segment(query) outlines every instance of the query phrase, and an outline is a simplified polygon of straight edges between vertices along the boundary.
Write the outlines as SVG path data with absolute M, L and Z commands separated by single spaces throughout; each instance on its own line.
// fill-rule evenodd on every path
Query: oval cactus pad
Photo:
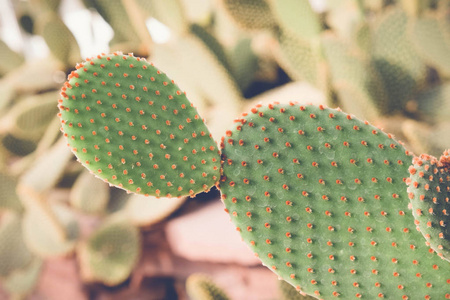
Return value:
M 426 240 L 428 245 L 432 248 L 444 259 L 450 262 L 450 172 L 450 154 L 448 150 L 438 159 L 429 155 L 424 154 L 414 158 L 413 165 L 409 168 L 410 174 L 408 181 L 408 190 L 414 216 L 416 220 L 417 229 L 422 233 Z
M 449 265 L 426 246 L 423 237 L 415 230 L 414 219 L 408 208 L 409 201 L 405 183 L 412 158 L 403 146 L 377 128 L 340 111 L 319 106 L 302 106 L 292 103 L 285 105 L 276 104 L 265 107 L 257 107 L 237 121 L 233 130 L 227 132 L 222 142 L 223 175 L 221 181 L 222 198 L 233 222 L 243 238 L 265 265 L 299 290 L 321 299 L 379 299 L 449 299 L 450 271 Z
M 146 60 L 129 55 L 115 54 L 109 55 L 100 55 L 76 66 L 77 70 L 71 73 L 61 92 L 62 97 L 59 104 L 62 129 L 70 147 L 81 163 L 97 176 L 112 184 L 136 193 L 168 197 L 190 195 L 207 190 L 217 182 L 220 174 L 220 158 L 217 146 L 203 121 L 185 95 L 173 81 Z

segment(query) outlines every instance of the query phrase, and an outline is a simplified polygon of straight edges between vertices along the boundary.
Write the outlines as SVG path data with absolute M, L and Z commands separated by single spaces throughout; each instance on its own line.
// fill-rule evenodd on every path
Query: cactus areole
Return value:
M 158 196 L 177 196 L 194 195 L 199 192 L 208 190 L 219 180 L 220 170 L 220 158 L 217 147 L 201 117 L 176 84 L 164 74 L 144 59 L 118 53 L 110 55 L 100 55 L 78 65 L 76 70 L 70 74 L 62 89 L 59 106 L 62 129 L 70 147 L 81 163 L 97 176 L 111 184 L 136 193 Z

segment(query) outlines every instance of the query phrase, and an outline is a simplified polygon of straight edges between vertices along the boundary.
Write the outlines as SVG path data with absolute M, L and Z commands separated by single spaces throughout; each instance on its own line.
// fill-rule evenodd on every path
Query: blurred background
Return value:
M 217 189 L 190 199 L 158 199 L 128 194 L 93 177 L 77 163 L 62 137 L 57 112 L 59 89 L 77 62 L 103 52 L 122 51 L 147 58 L 177 82 L 206 120 L 217 142 L 234 119 L 257 103 L 297 101 L 338 107 L 390 132 L 415 154 L 426 153 L 437 155 L 450 146 L 450 50 L 450 0 L 92 0 L 0 0 L 0 299 L 193 299 L 297 299 L 290 288 L 281 284 L 273 273 L 261 265 L 240 238 L 223 209 Z M 204 293 L 216 294 L 215 298 L 205 298 Z

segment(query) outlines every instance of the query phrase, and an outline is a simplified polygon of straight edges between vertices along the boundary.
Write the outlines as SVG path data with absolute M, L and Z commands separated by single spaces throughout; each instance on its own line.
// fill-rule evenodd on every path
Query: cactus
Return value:
M 38 95 L 30 96 L 20 100 L 20 102 L 12 108 L 4 118 L 0 121 L 4 129 L 18 138 L 37 140 L 41 137 L 46 128 L 55 116 L 57 109 L 54 104 L 54 100 L 58 93 L 56 92 L 49 92 Z
M 373 34 L 373 44 L 372 63 L 376 70 L 380 73 L 385 89 L 388 94 L 389 100 L 381 111 L 386 114 L 391 114 L 398 111 L 402 111 L 413 93 L 422 85 L 426 75 L 426 68 L 424 63 L 418 56 L 408 35 L 407 30 L 410 20 L 403 11 L 392 9 L 383 14 L 383 15 L 375 27 Z
M 96 10 L 103 18 L 114 30 L 114 38 L 111 40 L 110 45 L 112 48 L 129 43 L 135 45 L 140 43 L 139 37 L 133 27 L 133 24 L 127 14 L 122 0 L 84 0 L 86 6 L 90 7 L 94 7 Z
M 417 153 L 427 153 L 431 155 L 437 155 L 441 154 L 444 150 L 450 148 L 450 141 L 441 137 L 446 136 L 450 133 L 450 122 L 442 122 L 434 126 L 431 126 L 423 122 L 419 122 L 411 120 L 408 120 L 402 124 L 401 127 L 403 133 L 408 140 L 408 142 L 412 149 Z
M 208 190 L 218 181 L 220 161 L 216 145 L 204 123 L 178 86 L 163 73 L 141 58 L 117 54 L 99 56 L 79 65 L 78 70 L 72 73 L 62 90 L 62 99 L 59 106 L 62 126 L 69 145 L 80 161 L 96 175 L 112 184 L 138 193 L 159 196 L 169 195 L 174 196 L 192 195 L 203 190 Z M 114 117 L 114 123 L 109 121 Z
M 0 76 L 4 75 L 23 63 L 24 62 L 24 58 L 22 56 L 10 49 L 8 45 L 2 40 L 0 40 Z
M 12 213 L 2 215 L 2 222 L 0 228 L 0 277 L 5 277 L 13 273 L 13 272 L 26 266 L 32 261 L 33 255 L 27 248 L 24 242 L 22 231 L 22 224 L 19 215 Z
M 448 56 L 450 49 L 450 33 L 448 20 L 438 16 L 428 15 L 414 21 L 412 32 L 412 40 L 415 46 L 426 62 L 427 61 L 431 65 L 447 76 L 450 74 L 450 60 Z
M 383 89 L 383 85 L 379 77 L 374 69 L 361 53 L 356 52 L 352 52 L 350 46 L 341 42 L 334 37 L 326 36 L 322 41 L 324 53 L 329 63 L 333 84 L 339 97 L 340 103 L 345 111 L 352 113 L 362 119 L 377 120 L 386 101 L 386 94 Z
M 450 273 L 447 263 L 429 251 L 420 234 L 415 231 L 413 217 L 408 211 L 408 200 L 405 183 L 411 158 L 403 146 L 378 129 L 339 111 L 322 107 L 302 106 L 291 104 L 255 108 L 238 121 L 233 130 L 228 131 L 223 142 L 223 179 L 220 186 L 224 202 L 232 220 L 242 237 L 268 268 L 305 293 L 326 299 L 341 295 L 342 298 L 365 297 L 372 298 L 378 297 L 395 298 L 407 297 L 444 298 L 450 295 L 445 291 Z
M 15 270 L 14 272 L 4 279 L 3 279 L 1 284 L 3 289 L 4 289 L 11 294 L 17 296 L 19 299 L 24 296 L 31 292 L 37 283 L 42 269 L 43 261 L 38 258 L 34 258 L 31 262 L 23 268 Z
M 127 279 L 138 260 L 140 249 L 140 239 L 138 230 L 127 222 L 119 219 L 110 218 L 101 225 L 85 242 L 81 243 L 78 249 L 78 253 L 82 277 L 88 281 L 99 281 L 111 286 L 119 284 Z
M 40 194 L 47 192 L 58 183 L 63 174 L 66 165 L 72 157 L 71 153 L 67 148 L 62 138 L 53 145 L 50 149 L 37 158 L 25 173 L 20 176 L 18 187 L 18 194 L 26 194 L 31 191 Z M 46 176 L 42 176 L 42 174 L 46 174 Z
M 166 218 L 179 208 L 186 201 L 186 197 L 174 198 L 164 198 L 164 199 L 153 197 L 146 197 L 142 195 L 133 194 L 135 195 L 130 196 L 123 210 L 127 218 L 134 226 L 147 227 L 159 222 Z
M 291 285 L 285 281 L 280 279 L 279 284 L 279 288 L 281 296 L 280 300 L 314 300 L 318 298 L 306 295 L 302 295 Z
M 77 42 L 71 31 L 69 29 L 57 15 L 49 14 L 42 25 L 42 35 L 50 50 L 54 56 L 66 66 L 71 66 L 77 63 L 81 59 L 80 52 Z
M 318 37 L 322 29 L 322 25 L 320 22 L 319 17 L 312 9 L 308 0 L 299 0 L 279 1 L 269 0 L 274 16 L 276 19 L 278 24 L 284 28 L 290 31 L 302 39 L 308 40 Z
M 272 29 L 276 26 L 276 21 L 271 10 L 268 0 L 253 0 L 249 1 L 229 0 L 222 0 L 222 3 L 226 11 L 231 17 L 231 18 L 237 25 L 245 30 Z
M 418 94 L 415 100 L 417 104 L 416 109 L 412 112 L 419 114 L 419 117 L 431 123 L 436 123 L 448 121 L 448 116 L 450 112 L 450 84 L 440 84 L 424 91 Z
M 259 59 L 252 49 L 252 40 L 248 38 L 241 38 L 236 44 L 233 48 L 230 54 L 230 65 L 231 63 L 233 73 L 237 83 L 242 91 L 248 88 L 254 79 L 255 75 L 259 68 Z
M 12 210 L 18 212 L 22 212 L 23 208 L 15 191 L 17 183 L 15 178 L 12 177 L 7 174 L 0 172 L 0 210 Z
M 309 42 L 299 38 L 294 34 L 287 30 L 282 30 L 278 35 L 279 48 L 276 52 L 276 58 L 281 67 L 285 70 L 288 75 L 295 80 L 305 80 L 314 85 L 319 86 L 319 73 L 318 66 L 319 60 L 318 53 L 316 53 Z
M 228 58 L 224 48 L 218 40 L 203 27 L 197 24 L 191 24 L 189 29 L 193 36 L 197 38 L 202 41 L 202 42 L 206 47 L 215 57 L 220 64 L 230 73 L 232 73 L 232 69 L 230 65 L 229 58 Z
M 450 210 L 450 202 L 448 197 L 450 190 L 450 177 L 449 173 L 450 159 L 450 155 L 449 151 L 445 151 L 439 160 L 432 156 L 424 154 L 414 158 L 413 165 L 409 168 L 410 176 L 408 180 L 408 193 L 412 206 L 412 210 L 418 230 L 425 238 L 429 246 L 440 256 L 445 260 L 450 261 L 450 227 L 448 226 Z
M 85 213 L 92 214 L 102 214 L 105 210 L 108 203 L 109 197 L 109 188 L 107 184 L 97 180 L 92 180 L 92 176 L 88 172 L 84 172 L 78 177 L 73 186 L 71 190 L 70 197 L 70 202 L 71 206 Z
M 191 300 L 228 300 L 229 298 L 224 291 L 220 288 L 207 276 L 203 274 L 198 273 L 190 275 L 186 281 L 186 288 L 188 295 Z
M 28 204 L 23 220 L 23 231 L 24 239 L 28 249 L 38 256 L 44 258 L 55 256 L 62 256 L 71 253 L 75 248 L 78 237 L 79 239 L 80 231 L 75 216 L 74 212 L 61 204 L 37 206 L 35 203 L 43 200 L 39 199 L 27 199 L 27 201 L 34 202 Z
M 184 33 L 188 28 L 188 21 L 185 15 L 183 6 L 180 0 L 174 0 L 166 1 L 162 2 L 157 0 L 135 0 L 148 14 L 152 16 L 156 19 L 163 23 L 175 32 L 179 34 Z
M 25 156 L 31 153 L 35 150 L 37 145 L 34 141 L 27 139 L 20 139 L 11 134 L 7 134 L 5 135 L 0 137 L 0 142 L 4 149 L 11 153 L 11 154 L 19 156 Z

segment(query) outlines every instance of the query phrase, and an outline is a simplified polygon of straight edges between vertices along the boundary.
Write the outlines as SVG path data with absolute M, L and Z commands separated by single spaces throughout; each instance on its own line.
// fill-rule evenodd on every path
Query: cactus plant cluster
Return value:
M 221 178 L 218 186 L 227 211 L 241 236 L 266 266 L 304 293 L 324 299 L 340 296 L 345 298 L 356 297 L 408 298 L 417 296 L 428 298 L 449 298 L 450 294 L 446 290 L 450 277 L 448 263 L 438 256 L 447 256 L 448 233 L 440 231 L 448 221 L 446 208 L 448 200 L 446 183 L 448 179 L 447 154 L 441 158 L 440 169 L 423 166 L 430 174 L 442 174 L 442 184 L 413 167 L 409 171 L 433 182 L 431 186 L 427 183 L 418 198 L 439 198 L 435 208 L 437 217 L 431 233 L 421 229 L 435 250 L 430 249 L 413 225 L 427 223 L 422 220 L 416 221 L 408 208 L 409 199 L 405 181 L 411 181 L 413 187 L 422 186 L 414 179 L 407 180 L 412 155 L 389 134 L 342 111 L 319 106 L 275 103 L 267 106 L 257 106 L 237 120 L 232 130 L 227 131 L 221 141 Z M 151 133 L 127 133 L 127 124 L 116 126 L 113 117 L 107 118 L 109 105 L 116 109 L 125 108 L 121 121 L 139 123 L 139 115 L 128 117 L 128 106 L 132 112 L 145 107 L 145 114 L 159 114 L 162 106 L 167 106 L 170 112 L 179 107 L 191 107 L 187 99 L 180 103 L 175 102 L 169 81 L 161 71 L 145 76 L 138 73 L 121 77 L 120 85 L 137 92 L 131 98 L 131 102 L 145 105 L 133 107 L 127 100 L 131 97 L 118 91 L 119 98 L 110 100 L 114 89 L 93 89 L 106 76 L 114 77 L 113 72 L 125 61 L 125 71 L 131 65 L 140 69 L 139 58 L 115 53 L 90 59 L 69 76 L 69 80 L 62 89 L 60 105 L 62 128 L 69 145 L 80 160 L 98 176 L 103 176 L 103 169 L 109 165 L 125 165 L 121 147 L 130 148 L 125 142 L 142 140 L 144 135 L 152 139 L 151 131 L 165 130 L 169 116 L 143 126 Z M 155 149 L 161 148 L 158 143 L 140 143 L 147 146 L 137 151 L 146 153 L 138 159 L 143 167 L 156 161 Z M 126 183 L 144 169 L 135 168 L 112 181 L 120 187 L 133 191 Z M 106 134 L 92 134 L 98 120 L 108 129 Z M 170 146 L 168 137 L 166 155 L 174 156 L 184 149 Z M 109 134 L 110 129 L 127 136 L 125 140 L 115 139 L 115 134 Z M 188 173 L 193 177 L 206 171 L 193 167 Z M 162 76 L 167 84 L 160 84 L 154 77 L 156 73 Z M 180 124 L 185 118 L 176 116 L 170 123 Z M 179 182 L 182 191 L 190 187 L 190 182 Z M 108 156 L 101 155 L 101 148 L 112 149 Z M 104 135 L 98 140 L 89 141 L 90 136 Z M 91 71 L 87 68 L 87 64 L 100 67 Z M 191 165 L 193 158 L 189 157 L 183 165 Z M 167 164 L 163 171 L 168 175 L 171 168 Z M 104 179 L 110 183 L 111 175 L 107 174 Z M 215 180 L 205 185 L 207 189 L 214 184 Z M 80 89 L 83 82 L 90 88 Z M 438 238 L 445 240 L 440 244 L 435 243 Z M 85 81 L 86 73 L 94 74 Z M 423 165 L 415 158 L 415 165 Z M 432 195 L 435 190 L 443 195 Z M 167 95 L 158 102 L 160 95 Z M 135 77 L 144 82 L 138 84 Z
M 308 1 L 253 0 L 249 1 L 219 0 L 216 6 L 197 5 L 202 0 L 140 1 L 82 1 L 92 18 L 102 18 L 115 32 L 109 46 L 110 52 L 81 61 L 80 47 L 62 13 L 61 1 L 11 1 L 25 46 L 40 36 L 49 49 L 49 57 L 30 61 L 26 47 L 18 52 L 0 38 L 0 218 L 0 280 L 2 289 L 20 298 L 30 293 L 38 281 L 45 259 L 76 253 L 82 280 L 112 285 L 126 281 L 136 266 L 143 247 L 140 228 L 151 229 L 199 193 L 218 187 L 227 213 L 244 240 L 266 266 L 304 296 L 322 299 L 384 298 L 391 299 L 450 299 L 449 250 L 448 152 L 437 158 L 450 144 L 448 78 L 449 19 L 447 1 L 366 1 L 348 0 L 330 1 L 324 11 L 316 12 Z M 150 17 L 170 28 L 171 40 L 159 44 L 144 25 Z M 321 96 L 319 105 L 307 105 L 310 96 L 305 95 L 304 84 Z M 217 290 L 208 279 L 194 280 L 194 290 Z M 255 105 L 257 97 L 269 89 L 272 105 Z M 289 80 L 298 91 L 286 98 L 280 86 Z M 94 228 L 85 233 L 80 214 L 96 220 Z M 107 183 L 95 179 L 72 158 L 69 148 L 89 171 Z M 378 127 L 383 127 L 405 141 L 404 145 Z M 59 191 L 67 192 L 64 202 L 59 200 Z M 60 92 L 58 108 L 54 104 Z M 60 138 L 60 126 L 66 138 Z

